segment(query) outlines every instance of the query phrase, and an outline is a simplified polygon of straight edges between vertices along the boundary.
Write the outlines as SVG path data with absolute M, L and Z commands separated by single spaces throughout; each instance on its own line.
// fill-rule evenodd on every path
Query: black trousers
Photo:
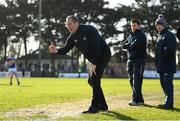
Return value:
M 165 104 L 168 106 L 173 106 L 174 102 L 174 89 L 173 82 L 174 74 L 172 73 L 159 73 L 160 77 L 161 86 L 164 92 L 165 96 Z
M 144 100 L 142 95 L 142 91 L 143 75 L 145 63 L 144 60 L 128 60 L 127 67 L 129 79 L 132 90 L 132 100 L 138 103 L 139 102 L 144 102 Z
M 104 96 L 103 91 L 101 87 L 101 79 L 103 72 L 107 65 L 111 57 L 111 55 L 110 51 L 108 51 L 104 54 L 105 55 L 101 57 L 101 60 L 99 64 L 97 65 L 96 66 L 96 76 L 94 73 L 90 78 L 89 76 L 88 82 L 89 84 L 92 88 L 93 94 L 92 99 L 91 106 L 97 108 L 106 108 L 108 107 Z

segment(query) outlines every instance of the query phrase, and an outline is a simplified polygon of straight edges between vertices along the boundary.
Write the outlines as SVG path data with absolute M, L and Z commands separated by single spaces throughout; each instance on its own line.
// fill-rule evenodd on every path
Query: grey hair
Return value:
M 72 19 L 73 22 L 77 22 L 80 23 L 79 18 L 73 15 L 69 15 L 68 17 L 67 15 L 66 21 L 70 19 Z

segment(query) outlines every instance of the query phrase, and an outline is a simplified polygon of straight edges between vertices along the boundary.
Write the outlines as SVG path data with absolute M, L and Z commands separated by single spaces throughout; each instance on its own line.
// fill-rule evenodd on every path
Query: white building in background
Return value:
M 39 54 L 38 50 L 37 50 L 32 53 L 27 55 L 26 57 L 24 56 L 21 57 L 17 59 L 17 66 L 19 71 L 23 71 L 38 72 L 38 71 L 51 72 L 55 70 L 55 71 L 60 72 L 71 72 L 77 68 L 77 60 L 71 57 L 72 56 L 64 55 L 54 55 L 56 56 L 51 55 L 48 51 L 42 51 L 40 63 L 40 67 L 39 64 Z M 27 61 L 27 65 L 25 68 L 25 58 L 27 58 L 28 62 Z

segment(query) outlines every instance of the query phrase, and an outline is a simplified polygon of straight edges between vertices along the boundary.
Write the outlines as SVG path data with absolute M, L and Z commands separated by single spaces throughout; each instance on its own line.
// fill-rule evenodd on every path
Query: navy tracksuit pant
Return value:
M 161 86 L 164 92 L 165 96 L 165 105 L 169 106 L 173 106 L 174 101 L 173 98 L 174 100 L 173 96 L 174 98 L 174 93 L 173 89 L 174 89 L 173 85 L 173 81 L 174 75 L 173 73 L 159 73 L 160 77 Z
M 142 95 L 142 91 L 143 75 L 145 63 L 144 60 L 128 60 L 127 67 L 129 79 L 132 90 L 132 100 L 136 102 L 136 103 L 140 102 L 144 102 L 144 100 Z
M 93 74 L 90 78 L 89 76 L 88 82 L 89 84 L 92 88 L 93 94 L 92 99 L 91 106 L 97 108 L 108 108 L 103 92 L 101 86 L 101 78 L 103 74 L 103 72 L 107 65 L 111 57 L 111 53 L 109 49 L 105 51 L 104 52 L 104 53 L 102 57 L 101 56 L 101 60 L 97 66 L 96 64 L 96 76 L 93 72 Z

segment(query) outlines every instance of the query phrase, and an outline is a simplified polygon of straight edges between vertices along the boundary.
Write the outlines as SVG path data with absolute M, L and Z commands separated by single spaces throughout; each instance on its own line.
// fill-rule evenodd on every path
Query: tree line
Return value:
M 82 24 L 92 24 L 98 29 L 105 40 L 114 40 L 109 42 L 109 46 L 116 52 L 117 56 L 111 61 L 118 62 L 125 62 L 127 58 L 125 53 L 118 47 L 128 35 L 130 31 L 130 22 L 132 18 L 137 18 L 141 20 L 143 29 L 146 34 L 148 39 L 147 52 L 148 56 L 147 61 L 152 61 L 154 57 L 157 32 L 155 28 L 155 21 L 159 14 L 163 14 L 167 20 L 169 29 L 170 28 L 175 34 L 177 29 L 180 25 L 180 0 L 135 0 L 135 3 L 129 5 L 117 4 L 117 6 L 113 8 L 107 6 L 109 2 L 102 0 L 42 0 L 42 13 L 40 23 L 41 21 L 41 33 L 42 37 L 41 41 L 41 45 L 44 50 L 48 51 L 47 47 L 50 41 L 54 41 L 58 46 L 62 46 L 65 42 L 69 34 L 64 24 L 65 18 L 69 15 L 75 15 L 79 17 Z M 38 36 L 39 28 L 39 0 L 6 0 L 4 4 L 0 4 L 0 50 L 1 60 L 5 60 L 8 53 L 8 49 L 9 45 L 18 43 L 19 46 L 16 47 L 18 57 L 20 56 L 20 48 L 22 44 L 24 47 L 24 53 L 26 56 L 29 52 L 27 51 L 28 46 L 27 45 L 29 38 L 33 36 L 36 41 L 40 41 Z M 70 53 L 72 57 L 77 59 L 82 55 L 74 48 Z M 180 47 L 178 43 L 177 52 L 178 64 L 180 67 Z M 26 65 L 28 62 L 28 58 L 25 59 Z

